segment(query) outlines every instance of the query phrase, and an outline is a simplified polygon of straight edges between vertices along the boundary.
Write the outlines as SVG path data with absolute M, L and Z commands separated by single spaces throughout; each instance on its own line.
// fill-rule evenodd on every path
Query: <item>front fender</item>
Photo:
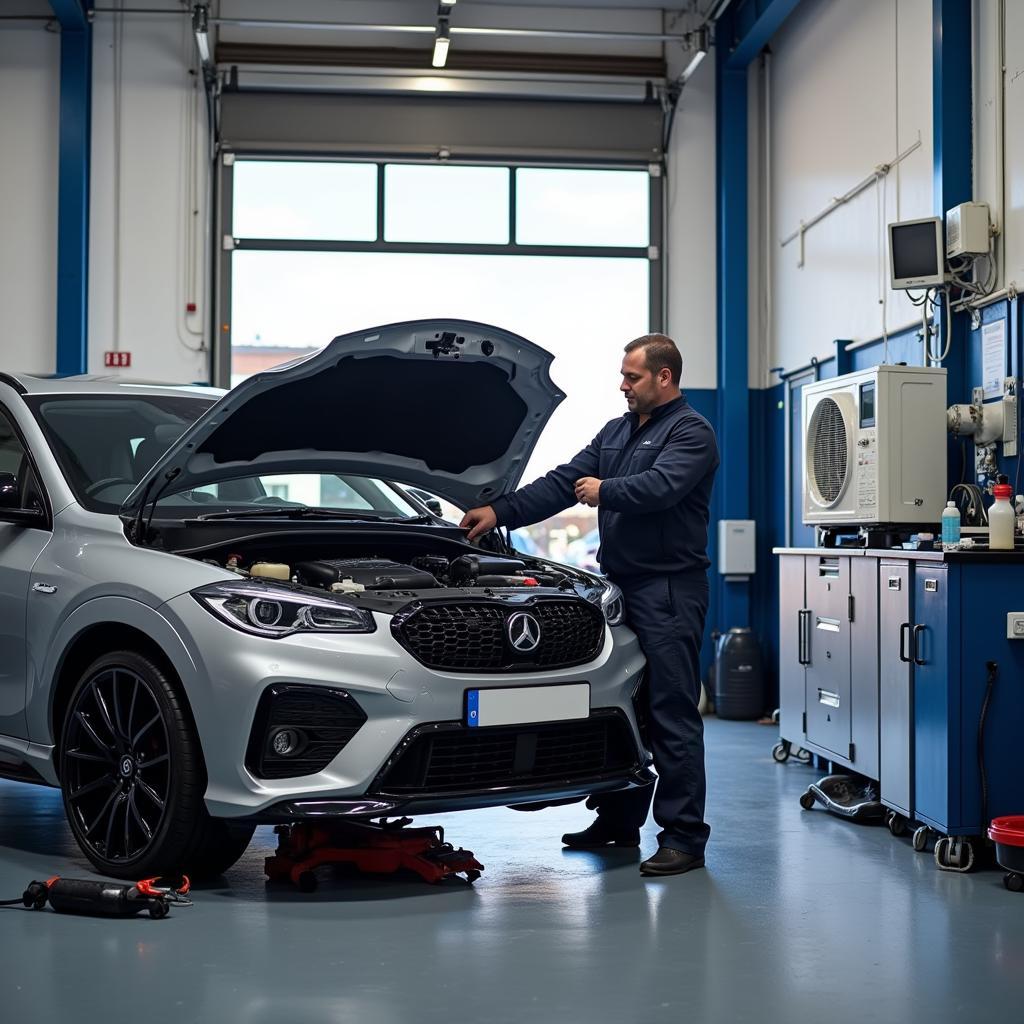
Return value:
M 52 638 L 40 661 L 40 670 L 27 702 L 29 737 L 36 743 L 53 746 L 52 713 L 60 671 L 75 641 L 93 626 L 122 624 L 140 631 L 160 647 L 188 692 L 194 690 L 198 674 L 196 662 L 179 633 L 159 611 L 137 600 L 119 596 L 106 596 L 85 601 L 65 618 Z

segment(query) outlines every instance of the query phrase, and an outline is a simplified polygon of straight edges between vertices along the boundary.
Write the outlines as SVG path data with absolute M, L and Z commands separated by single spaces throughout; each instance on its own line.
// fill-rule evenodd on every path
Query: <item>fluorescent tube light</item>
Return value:
M 450 40 L 447 34 L 443 35 L 439 33 L 435 38 L 432 60 L 432 66 L 436 68 L 443 68 L 446 64 L 450 42 Z
M 681 75 L 681 79 L 684 84 L 695 72 L 706 55 L 708 50 L 708 32 L 706 26 L 702 26 L 691 36 L 694 47 L 694 51 L 689 61 Z

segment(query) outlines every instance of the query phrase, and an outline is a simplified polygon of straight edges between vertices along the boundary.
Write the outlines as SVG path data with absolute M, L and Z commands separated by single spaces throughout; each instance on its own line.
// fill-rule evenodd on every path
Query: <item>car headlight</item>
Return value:
M 301 632 L 330 633 L 369 633 L 375 631 L 375 622 L 370 612 L 330 596 L 308 595 L 259 582 L 242 580 L 215 584 L 197 589 L 191 593 L 202 605 L 234 627 L 246 632 L 265 637 L 282 637 Z
M 609 626 L 616 626 L 622 624 L 625 618 L 625 605 L 621 588 L 605 580 L 605 589 L 601 595 L 601 606 Z

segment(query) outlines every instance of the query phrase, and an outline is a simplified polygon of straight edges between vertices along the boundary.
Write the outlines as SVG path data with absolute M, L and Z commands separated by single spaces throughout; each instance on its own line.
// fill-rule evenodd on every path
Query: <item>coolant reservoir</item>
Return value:
M 259 562 L 252 565 L 250 569 L 250 575 L 253 577 L 260 577 L 288 581 L 290 578 L 290 565 L 279 563 L 267 563 Z
M 347 577 L 330 585 L 330 591 L 334 593 L 359 593 L 364 592 L 366 588 L 363 584 L 355 582 L 351 577 Z

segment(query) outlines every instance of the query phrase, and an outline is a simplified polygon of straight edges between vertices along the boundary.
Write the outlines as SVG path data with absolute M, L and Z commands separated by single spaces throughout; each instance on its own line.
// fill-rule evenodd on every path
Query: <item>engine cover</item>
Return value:
M 368 590 L 393 589 L 412 590 L 437 588 L 439 584 L 436 578 L 430 573 L 412 566 L 385 559 L 358 558 L 308 561 L 297 564 L 295 570 L 302 584 L 327 588 L 345 579 L 351 579 Z

